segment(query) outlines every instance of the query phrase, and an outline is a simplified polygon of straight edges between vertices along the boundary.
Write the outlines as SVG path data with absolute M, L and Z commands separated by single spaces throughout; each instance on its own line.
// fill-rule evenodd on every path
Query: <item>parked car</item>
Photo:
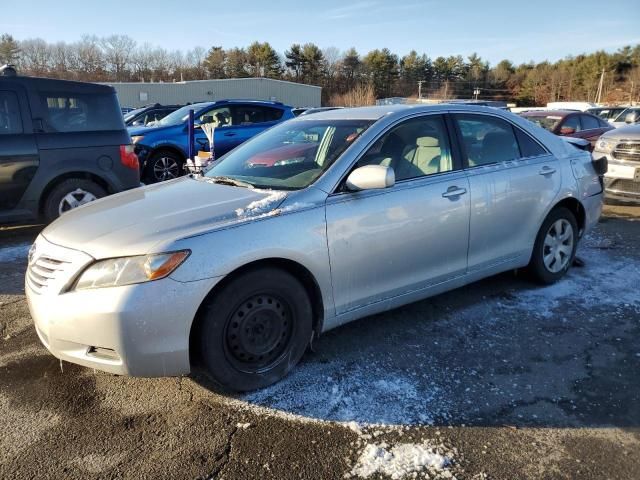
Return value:
M 519 114 L 524 118 L 533 122 L 545 129 L 557 135 L 581 138 L 589 141 L 593 147 L 597 139 L 605 132 L 614 128 L 611 124 L 596 116 L 588 113 L 566 110 L 548 110 L 546 111 L 529 111 Z
M 619 114 L 611 123 L 615 127 L 617 128 L 639 123 L 640 121 L 640 107 L 628 107 Z
M 124 119 L 126 127 L 137 126 L 147 126 L 156 122 L 173 112 L 182 107 L 182 105 L 161 105 L 156 103 L 156 104 L 143 107 L 133 110 L 124 115 Z
M 564 101 L 560 101 L 556 102 L 551 102 L 547 103 L 547 108 L 557 110 L 566 110 L 587 111 L 588 109 L 598 107 L 595 103 L 588 102 Z
M 624 126 L 608 132 L 601 136 L 595 147 L 593 154 L 594 158 L 607 157 L 609 167 L 604 179 L 607 198 L 627 202 L 640 202 L 640 124 Z
M 139 186 L 139 166 L 130 138 L 124 125 L 115 91 L 112 87 L 94 84 L 23 76 L 19 76 L 14 68 L 5 65 L 0 71 L 0 223 L 41 218 L 50 221 L 69 210 L 104 196 Z
M 612 121 L 623 111 L 628 107 L 596 107 L 586 110 L 587 113 L 590 113 L 608 121 Z
M 129 129 L 140 162 L 142 179 L 146 183 L 154 183 L 175 178 L 184 174 L 184 166 L 188 153 L 188 138 L 187 125 L 189 110 L 193 110 L 195 119 L 195 148 L 206 151 L 210 149 L 206 136 L 200 127 L 204 123 L 212 123 L 217 126 L 214 135 L 214 149 L 216 157 L 220 157 L 246 140 L 280 122 L 294 117 L 290 107 L 277 102 L 241 100 L 223 100 L 214 102 L 205 102 L 185 106 L 166 116 L 150 127 L 133 127 Z
M 503 271 L 526 267 L 538 281 L 549 285 L 563 277 L 572 264 L 579 239 L 597 223 L 602 208 L 601 163 L 595 163 L 589 153 L 511 113 L 487 107 L 443 105 L 396 105 L 327 111 L 281 123 L 230 152 L 202 176 L 188 176 L 107 198 L 65 215 L 44 230 L 31 249 L 26 280 L 27 301 L 41 341 L 57 358 L 108 372 L 140 376 L 182 375 L 203 367 L 217 383 L 234 390 L 252 390 L 278 381 L 296 364 L 314 336 L 350 321 L 416 301 Z M 291 145 L 311 141 L 317 145 L 314 161 L 286 163 L 261 168 L 250 166 L 254 157 Z M 41 276 L 41 267 L 53 268 L 55 275 Z

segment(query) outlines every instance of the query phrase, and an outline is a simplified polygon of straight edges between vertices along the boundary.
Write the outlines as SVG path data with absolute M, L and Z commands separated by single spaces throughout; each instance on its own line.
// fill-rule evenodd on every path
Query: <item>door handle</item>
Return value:
M 544 166 L 539 172 L 539 174 L 545 176 L 550 175 L 556 172 L 556 170 L 557 169 L 546 166 Z
M 227 132 L 229 133 L 225 133 L 224 136 L 231 137 L 236 135 L 236 133 L 232 132 Z
M 446 189 L 448 190 L 443 193 L 442 192 L 442 197 L 446 198 L 457 197 L 462 195 L 466 193 L 467 191 L 466 189 L 457 187 L 458 186 L 453 186 Z

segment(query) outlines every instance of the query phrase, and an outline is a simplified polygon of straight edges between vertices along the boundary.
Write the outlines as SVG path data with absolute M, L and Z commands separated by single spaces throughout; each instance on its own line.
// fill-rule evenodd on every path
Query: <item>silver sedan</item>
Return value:
M 193 175 L 111 196 L 66 213 L 43 231 L 31 249 L 25 289 L 40 340 L 57 358 L 109 372 L 139 376 L 183 375 L 200 366 L 220 385 L 236 390 L 258 389 L 281 379 L 297 363 L 313 338 L 341 324 L 459 287 L 506 270 L 526 267 L 534 279 L 549 284 L 559 280 L 570 268 L 580 238 L 599 220 L 602 203 L 602 180 L 590 154 L 508 112 L 485 107 L 459 105 L 389 106 L 334 110 L 301 117 L 275 126 L 227 154 L 200 177 Z

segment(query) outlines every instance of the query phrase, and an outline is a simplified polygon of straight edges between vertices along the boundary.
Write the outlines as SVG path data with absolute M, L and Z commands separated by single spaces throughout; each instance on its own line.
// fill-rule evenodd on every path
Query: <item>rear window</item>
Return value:
M 44 123 L 46 132 L 74 132 L 119 130 L 124 129 L 123 119 L 115 94 L 67 94 L 59 92 L 51 93 L 41 92 L 40 97 L 42 104 L 42 109 L 45 113 Z

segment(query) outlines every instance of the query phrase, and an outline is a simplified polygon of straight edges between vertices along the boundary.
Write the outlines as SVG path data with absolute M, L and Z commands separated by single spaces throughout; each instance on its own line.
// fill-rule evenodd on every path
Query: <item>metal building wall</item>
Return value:
M 316 107 L 321 106 L 321 87 L 264 78 L 245 78 L 239 79 L 205 80 L 170 83 L 108 83 L 116 89 L 121 106 L 136 107 L 154 103 L 167 104 L 181 104 L 224 99 L 253 99 L 278 101 L 296 107 Z

